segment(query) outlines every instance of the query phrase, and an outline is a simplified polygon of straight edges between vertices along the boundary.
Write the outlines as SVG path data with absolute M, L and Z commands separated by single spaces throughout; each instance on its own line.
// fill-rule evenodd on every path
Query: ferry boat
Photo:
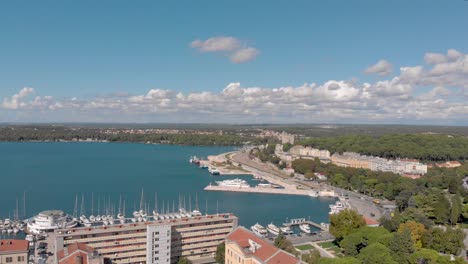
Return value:
M 311 230 L 309 225 L 305 223 L 304 224 L 300 224 L 299 227 L 300 230 L 307 234 L 311 234 Z
M 268 232 L 263 226 L 258 223 L 255 224 L 255 225 L 251 227 L 251 229 L 257 236 L 262 237 L 266 237 L 268 236 Z
M 62 211 L 58 210 L 50 210 L 41 212 L 36 216 L 28 220 L 27 221 L 27 228 L 31 233 L 35 234 L 39 234 L 45 232 L 49 232 L 59 228 L 69 228 L 77 226 L 78 222 L 71 216 L 66 214 Z
M 278 236 L 280 232 L 280 229 L 272 223 L 271 223 L 267 225 L 267 231 L 273 234 L 274 235 Z
M 231 180 L 217 181 L 215 182 L 219 185 L 217 186 L 227 187 L 244 188 L 249 188 L 250 186 L 245 180 L 239 179 L 233 179 L 235 180 Z
M 213 175 L 220 175 L 220 171 L 215 167 L 208 167 L 208 172 Z

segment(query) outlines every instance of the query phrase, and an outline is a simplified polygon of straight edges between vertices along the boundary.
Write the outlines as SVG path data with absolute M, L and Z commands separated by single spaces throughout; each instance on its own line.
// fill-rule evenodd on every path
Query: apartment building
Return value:
M 231 214 L 218 214 L 214 215 L 198 216 L 180 218 L 120 224 L 104 226 L 81 227 L 65 229 L 59 229 L 55 231 L 57 252 L 67 246 L 74 243 L 83 243 L 93 248 L 101 255 L 114 263 L 122 264 L 131 263 L 176 263 L 180 257 L 186 257 L 193 262 L 204 263 L 213 261 L 217 245 L 223 242 L 226 237 L 237 225 L 238 221 L 237 217 Z
M 368 159 L 364 158 L 358 154 L 356 153 L 349 152 L 345 152 L 341 155 L 339 154 L 335 154 L 331 156 L 331 161 L 338 166 L 344 167 L 359 168 L 367 169 L 371 169 L 371 163 Z
M 230 233 L 226 239 L 225 256 L 225 264 L 260 264 L 264 263 L 269 264 L 297 264 L 302 262 L 293 255 L 274 246 L 268 242 L 262 239 L 243 227 L 238 227 L 231 233 Z
M 25 240 L 0 240 L 0 264 L 24 264 L 28 263 L 29 242 Z
M 335 165 L 344 167 L 359 168 L 369 169 L 375 171 L 391 172 L 393 173 L 406 175 L 423 175 L 427 173 L 427 165 L 421 163 L 417 160 L 411 159 L 402 159 L 390 160 L 378 157 L 359 155 L 361 154 L 350 152 L 346 152 L 342 154 L 334 154 L 331 158 L 331 160 Z
M 297 145 L 292 147 L 288 152 L 292 155 L 306 157 L 310 157 L 322 159 L 330 159 L 330 152 L 327 150 L 322 150 L 309 147 L 299 146 L 301 145 Z

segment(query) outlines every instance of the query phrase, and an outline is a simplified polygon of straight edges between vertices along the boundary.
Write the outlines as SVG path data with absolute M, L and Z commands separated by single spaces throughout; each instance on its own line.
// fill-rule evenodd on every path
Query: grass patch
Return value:
M 309 244 L 305 244 L 305 245 L 296 246 L 297 249 L 302 251 L 305 250 L 309 250 L 314 248 L 313 246 Z
M 323 248 L 327 249 L 335 247 L 338 248 L 337 244 L 333 241 L 327 241 L 329 242 L 316 243 Z

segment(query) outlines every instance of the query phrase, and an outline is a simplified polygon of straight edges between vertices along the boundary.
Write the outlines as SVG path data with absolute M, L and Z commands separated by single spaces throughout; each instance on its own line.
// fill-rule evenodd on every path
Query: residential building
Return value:
M 417 160 L 411 159 L 402 159 L 390 160 L 378 157 L 369 156 L 361 155 L 357 153 L 351 152 L 345 152 L 342 154 L 336 154 L 332 155 L 331 160 L 335 165 L 344 167 L 359 168 L 369 169 L 375 171 L 391 172 L 393 173 L 405 175 L 423 175 L 427 173 L 427 165 L 421 163 Z
M 223 242 L 226 237 L 237 225 L 238 218 L 231 214 L 217 214 L 215 215 L 197 216 L 160 220 L 110 225 L 106 226 L 78 227 L 66 229 L 59 229 L 55 231 L 56 241 L 56 247 L 58 251 L 73 243 L 83 243 L 93 248 L 100 254 L 114 263 L 122 264 L 127 263 L 176 263 L 180 257 L 187 257 L 191 262 L 206 263 L 213 261 L 217 245 Z
M 282 132 L 280 136 L 281 142 L 283 144 L 289 143 L 289 144 L 293 145 L 295 141 L 295 135 L 286 133 L 284 132 Z
M 58 264 L 104 264 L 104 258 L 100 255 L 98 253 L 95 249 L 82 243 L 72 243 L 62 249 L 62 250 L 58 251 L 56 255 Z
M 29 242 L 26 240 L 0 240 L 0 264 L 24 264 L 28 263 Z
M 262 239 L 243 227 L 238 227 L 231 233 L 230 233 L 226 239 L 225 256 L 225 264 L 259 264 L 263 263 L 270 264 L 297 264 L 302 262 L 293 255 L 274 246 L 268 242 Z
M 350 152 L 345 152 L 342 154 L 335 154 L 331 156 L 331 158 L 332 162 L 338 166 L 344 167 L 359 168 L 367 169 L 371 169 L 371 164 L 369 160 L 363 157 L 356 153 Z
M 330 152 L 327 150 L 322 150 L 309 147 L 305 147 L 300 145 L 297 145 L 292 147 L 288 152 L 292 155 L 303 157 L 309 157 L 323 159 L 330 159 Z

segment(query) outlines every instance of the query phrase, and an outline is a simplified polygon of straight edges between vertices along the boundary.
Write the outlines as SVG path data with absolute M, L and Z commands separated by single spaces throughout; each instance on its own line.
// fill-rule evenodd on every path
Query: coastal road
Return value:
M 312 189 L 325 190 L 323 189 L 333 190 L 338 194 L 348 196 L 347 200 L 351 207 L 356 210 L 361 214 L 377 221 L 385 214 L 385 210 L 381 205 L 377 205 L 372 202 L 375 198 L 355 192 L 335 187 L 327 184 L 310 181 L 306 181 L 299 179 L 293 179 L 288 175 L 282 171 L 258 160 L 249 158 L 248 150 L 244 151 L 235 153 L 228 156 L 233 161 L 243 165 L 247 169 L 252 168 L 258 171 L 265 173 L 279 181 L 281 181 L 285 188 L 296 188 L 296 186 L 301 189 Z M 394 205 L 394 203 L 387 201 L 383 201 L 382 204 Z

